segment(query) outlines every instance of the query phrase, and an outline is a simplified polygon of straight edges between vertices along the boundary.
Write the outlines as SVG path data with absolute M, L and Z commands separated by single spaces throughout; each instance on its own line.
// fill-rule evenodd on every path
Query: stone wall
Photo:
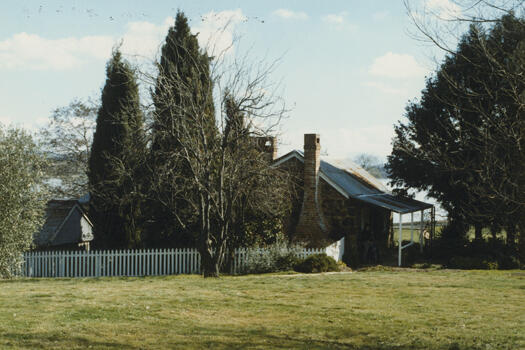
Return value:
M 354 265 L 367 262 L 367 257 L 364 251 L 371 244 L 365 242 L 375 242 L 379 260 L 387 248 L 388 233 L 390 218 L 390 211 L 378 207 L 370 206 L 353 198 L 347 199 L 319 176 L 317 188 L 318 204 L 325 226 L 322 242 L 326 245 L 344 238 L 345 252 L 343 259 L 347 264 Z M 303 187 L 304 163 L 294 157 L 279 166 L 291 174 L 292 211 L 290 216 L 285 221 L 284 226 L 285 232 L 291 241 L 299 241 L 310 238 L 303 233 L 298 235 L 297 229 L 303 205 L 304 193 Z M 368 223 L 373 234 L 362 235 Z M 320 242 L 317 237 L 314 242 L 308 242 L 311 247 Z

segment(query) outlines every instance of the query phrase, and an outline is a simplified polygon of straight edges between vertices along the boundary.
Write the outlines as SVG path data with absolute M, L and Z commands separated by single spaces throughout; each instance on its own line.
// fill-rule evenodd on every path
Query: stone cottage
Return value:
M 393 196 L 383 184 L 362 168 L 349 160 L 341 161 L 320 155 L 320 134 L 304 134 L 304 151 L 294 150 L 276 159 L 277 145 L 276 138 L 267 138 L 265 151 L 273 157 L 272 166 L 287 170 L 292 176 L 292 193 L 296 194 L 293 199 L 292 212 L 285 229 L 293 241 L 303 243 L 311 247 L 323 247 L 344 238 L 344 261 L 351 264 L 377 262 L 393 242 L 393 230 L 392 219 L 393 213 L 405 214 L 432 209 L 433 205 L 404 197 Z M 399 255 L 403 247 L 400 241 Z

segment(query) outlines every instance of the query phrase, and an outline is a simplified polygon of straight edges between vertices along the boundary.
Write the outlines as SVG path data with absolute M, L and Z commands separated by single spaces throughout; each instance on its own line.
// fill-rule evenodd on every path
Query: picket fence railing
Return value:
M 78 251 L 41 251 L 24 253 L 22 266 L 19 274 L 24 277 L 93 277 L 116 276 L 146 276 L 180 274 L 201 274 L 201 255 L 195 248 L 184 248 L 182 249 L 156 249 L 122 250 Z M 264 249 L 236 249 L 234 253 L 230 272 L 235 274 L 241 272 L 255 254 L 269 254 L 270 252 Z M 300 258 L 304 258 L 310 255 L 327 252 L 325 247 L 318 249 L 293 249 L 294 253 Z

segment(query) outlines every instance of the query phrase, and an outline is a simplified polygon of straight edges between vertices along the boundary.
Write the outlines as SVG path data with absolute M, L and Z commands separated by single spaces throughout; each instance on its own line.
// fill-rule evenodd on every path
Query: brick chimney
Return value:
M 319 134 L 304 134 L 304 189 L 303 202 L 299 222 L 295 230 L 294 241 L 306 243 L 310 247 L 322 247 L 326 242 L 326 229 L 321 211 L 321 205 L 319 195 L 319 187 L 320 149 L 320 138 Z
M 257 143 L 257 147 L 263 152 L 267 154 L 268 154 L 269 160 L 272 161 L 276 159 L 277 157 L 277 137 L 274 137 L 265 136 L 261 137 L 257 137 L 256 139 Z

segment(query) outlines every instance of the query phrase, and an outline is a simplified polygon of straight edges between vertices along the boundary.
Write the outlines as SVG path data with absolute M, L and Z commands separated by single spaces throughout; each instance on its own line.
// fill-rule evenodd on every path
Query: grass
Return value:
M 525 349 L 525 276 L 523 272 L 384 269 L 376 268 L 365 272 L 312 275 L 257 275 L 204 280 L 199 276 L 179 276 L 135 278 L 65 279 L 26 279 L 0 282 L 0 349 L 199 349 L 203 348 L 226 349 Z

